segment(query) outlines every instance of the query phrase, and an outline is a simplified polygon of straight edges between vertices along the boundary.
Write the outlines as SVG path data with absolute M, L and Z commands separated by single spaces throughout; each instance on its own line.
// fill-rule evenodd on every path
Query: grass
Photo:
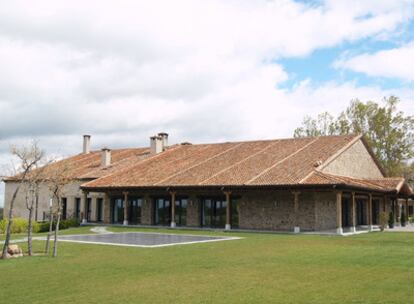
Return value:
M 275 303 L 414 303 L 414 233 L 372 233 L 349 237 L 232 233 L 231 235 L 244 237 L 240 240 L 155 248 L 133 248 L 60 242 L 58 259 L 41 256 L 0 261 L 0 284 L 3 299 L 12 299 L 16 303 L 81 303 Z M 64 234 L 87 233 L 88 227 L 67 229 Z M 217 235 L 222 233 L 198 231 L 176 231 L 182 233 Z M 150 229 L 110 228 L 114 231 L 153 231 Z M 35 250 L 40 251 L 44 246 L 44 242 L 36 241 Z

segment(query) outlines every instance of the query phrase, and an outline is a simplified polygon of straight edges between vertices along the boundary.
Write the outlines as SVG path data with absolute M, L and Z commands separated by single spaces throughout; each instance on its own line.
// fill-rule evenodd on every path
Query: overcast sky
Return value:
M 170 142 L 207 142 L 290 137 L 305 115 L 314 115 L 325 110 L 336 113 L 344 109 L 352 98 L 379 101 L 385 96 L 396 95 L 402 99 L 400 108 L 410 115 L 414 114 L 414 2 L 393 0 L 277 1 L 254 0 L 226 1 L 200 0 L 176 1 L 35 1 L 0 1 L 0 166 L 9 164 L 8 145 L 36 139 L 49 154 L 67 155 L 81 152 L 82 134 L 92 134 L 92 148 L 149 145 L 149 136 L 159 131 L 170 133 Z M 3 199 L 3 190 L 0 186 L 0 206 Z

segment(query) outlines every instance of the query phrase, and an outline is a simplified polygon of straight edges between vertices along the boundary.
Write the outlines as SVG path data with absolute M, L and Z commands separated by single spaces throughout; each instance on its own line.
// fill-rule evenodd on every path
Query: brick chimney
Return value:
M 83 135 L 83 153 L 86 154 L 90 153 L 90 142 L 91 136 L 89 135 Z
M 108 148 L 103 148 L 101 154 L 101 166 L 103 167 L 107 167 L 111 165 L 111 150 Z

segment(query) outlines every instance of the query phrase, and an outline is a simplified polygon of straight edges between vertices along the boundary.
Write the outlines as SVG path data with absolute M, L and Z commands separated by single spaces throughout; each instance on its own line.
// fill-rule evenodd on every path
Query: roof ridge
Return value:
M 263 152 L 277 144 L 280 143 L 280 140 L 276 140 L 270 144 L 266 147 L 257 152 L 252 154 L 245 158 L 223 169 L 209 177 L 202 181 L 198 183 L 200 185 L 205 182 L 213 178 L 226 171 L 235 166 L 236 166 L 245 161 Z
M 158 185 L 164 182 L 169 179 L 174 177 L 180 174 L 190 170 L 206 162 L 232 150 L 242 145 L 244 143 L 239 143 L 221 152 L 202 161 L 187 168 L 169 176 L 165 178 L 158 182 L 154 183 L 154 185 Z
M 320 137 L 316 137 L 316 138 L 291 154 L 281 160 L 277 161 L 276 163 L 269 167 L 264 170 L 246 182 L 245 185 L 247 185 L 254 181 L 254 180 L 258 178 L 272 169 L 278 165 L 282 163 L 293 156 L 294 155 L 295 155 L 314 143 L 319 140 Z

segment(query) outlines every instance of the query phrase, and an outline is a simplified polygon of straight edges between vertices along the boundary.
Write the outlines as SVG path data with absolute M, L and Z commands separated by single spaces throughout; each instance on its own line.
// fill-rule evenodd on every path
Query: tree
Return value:
M 31 172 L 27 177 L 26 198 L 26 207 L 29 212 L 28 221 L 28 235 L 27 239 L 28 243 L 28 255 L 31 256 L 32 254 L 32 242 L 33 220 L 33 215 L 34 211 L 36 211 L 38 203 L 40 185 L 44 181 L 46 177 L 44 173 L 45 172 L 46 164 L 41 165 L 41 160 L 35 165 L 36 169 Z
M 19 174 L 14 177 L 18 183 L 16 188 L 14 191 L 10 202 L 8 216 L 8 222 L 7 224 L 5 240 L 2 251 L 2 258 L 4 259 L 8 257 L 7 250 L 9 245 L 11 234 L 11 228 L 13 221 L 13 213 L 14 203 L 19 192 L 22 186 L 26 183 L 28 176 L 30 173 L 40 161 L 44 155 L 43 151 L 39 148 L 36 142 L 32 142 L 30 145 L 21 147 L 15 147 L 15 146 L 11 148 L 11 154 L 19 160 L 19 164 L 16 169 Z
M 308 116 L 304 118 L 302 126 L 294 130 L 294 137 L 330 135 L 363 134 L 368 143 L 372 148 L 377 158 L 380 162 L 388 175 L 398 175 L 403 174 L 404 168 L 409 160 L 414 157 L 414 118 L 411 116 L 405 116 L 403 112 L 397 110 L 399 99 L 393 95 L 388 98 L 384 98 L 383 102 L 383 106 L 371 101 L 365 103 L 358 100 L 352 100 L 350 104 L 346 110 L 340 113 L 336 119 L 327 112 L 320 114 L 314 119 Z
M 64 195 L 65 186 L 70 182 L 68 171 L 69 170 L 66 164 L 61 162 L 56 162 L 54 165 L 52 171 L 51 169 L 48 176 L 49 190 L 50 188 L 52 202 L 55 203 L 56 221 L 54 232 L 54 236 L 53 257 L 57 257 L 58 240 L 59 226 L 61 217 L 62 205 L 62 198 Z M 51 212 L 50 228 L 48 237 L 46 251 L 47 255 L 49 251 L 49 246 L 50 234 L 53 224 L 53 217 Z

